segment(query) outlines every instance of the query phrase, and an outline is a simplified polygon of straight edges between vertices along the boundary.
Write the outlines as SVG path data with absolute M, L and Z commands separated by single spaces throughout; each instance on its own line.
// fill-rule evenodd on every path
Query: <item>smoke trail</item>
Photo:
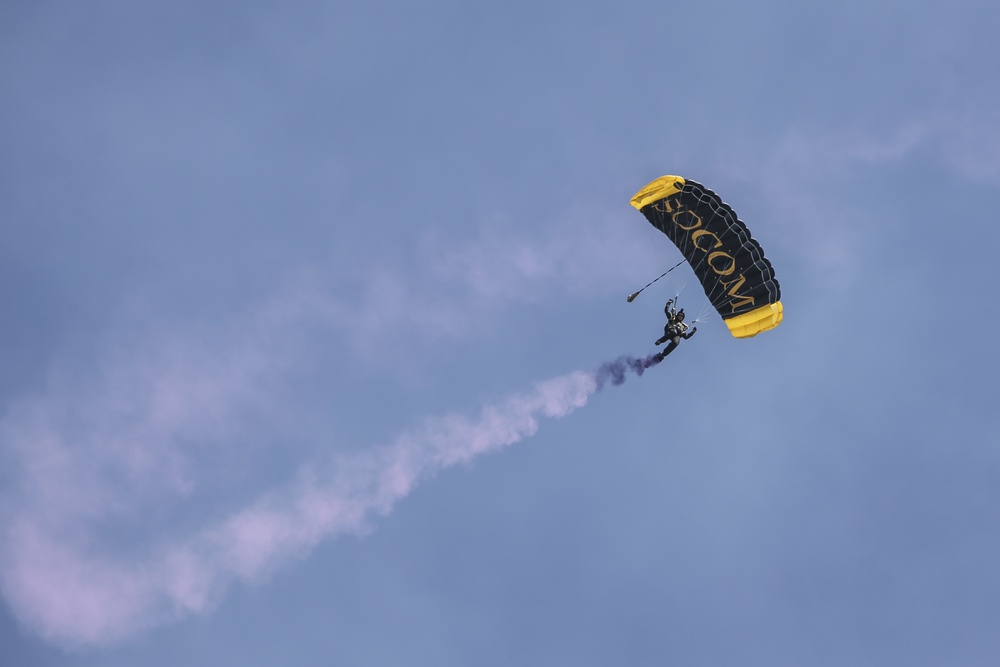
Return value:
M 378 517 L 385 516 L 420 483 L 442 471 L 533 436 L 544 419 L 559 419 L 586 405 L 590 397 L 609 383 L 621 386 L 630 370 L 638 375 L 661 361 L 656 354 L 639 359 L 626 354 L 589 372 L 577 372 L 538 383 L 533 388 L 483 407 L 478 415 L 431 418 L 383 445 L 302 465 L 295 481 L 275 488 L 227 516 L 217 516 L 186 535 L 168 535 L 146 543 L 138 552 L 104 537 L 101 526 L 112 525 L 127 529 L 143 507 L 189 503 L 185 489 L 169 486 L 147 495 L 148 478 L 140 477 L 135 485 L 114 486 L 119 448 L 102 449 L 104 442 L 139 441 L 147 454 L 156 445 L 175 452 L 179 433 L 212 434 L 196 407 L 202 403 L 229 405 L 235 417 L 244 414 L 228 383 L 214 384 L 182 411 L 172 402 L 176 424 L 157 422 L 137 433 L 110 417 L 81 432 L 78 420 L 66 425 L 59 418 L 59 400 L 31 405 L 0 420 L 0 439 L 10 453 L 19 456 L 32 484 L 0 494 L 0 511 L 8 524 L 0 538 L 0 591 L 19 620 L 46 640 L 65 646 L 108 645 L 152 627 L 211 610 L 234 583 L 255 582 L 309 554 L 319 544 L 338 535 L 364 533 Z M 142 395 L 161 395 L 160 381 L 170 384 L 169 396 L 189 396 L 188 385 L 153 372 L 154 385 L 130 393 L 134 413 L 146 414 Z M 122 405 L 99 395 L 92 404 L 71 403 L 61 409 L 114 414 L 106 404 Z M 91 458 L 91 466 L 81 465 L 75 455 Z M 122 511 L 125 506 L 137 508 L 135 515 Z M 192 454 L 181 462 L 196 465 Z M 56 464 L 72 467 L 71 475 Z M 146 429 L 156 435 L 142 439 Z
M 655 353 L 642 358 L 636 358 L 630 355 L 623 355 L 610 362 L 606 362 L 599 367 L 594 375 L 597 391 L 601 391 L 609 379 L 614 387 L 624 383 L 627 371 L 632 370 L 636 375 L 641 376 L 645 370 L 659 364 L 663 359 Z
M 584 406 L 597 388 L 596 376 L 589 372 L 577 372 L 547 380 L 482 408 L 476 416 L 450 415 L 429 419 L 386 444 L 303 464 L 295 480 L 266 493 L 229 515 L 208 522 L 195 532 L 156 539 L 137 550 L 102 537 L 101 528 L 110 524 L 127 529 L 129 517 L 116 508 L 129 502 L 138 507 L 167 502 L 186 503 L 184 493 L 173 499 L 161 493 L 150 500 L 126 488 L 118 493 L 113 507 L 86 503 L 90 486 L 113 489 L 106 471 L 74 466 L 92 484 L 80 489 L 73 487 L 54 500 L 45 495 L 0 496 L 0 514 L 7 522 L 0 534 L 0 590 L 19 621 L 45 639 L 67 647 L 113 644 L 155 626 L 211 610 L 235 582 L 253 583 L 309 554 L 319 543 L 339 535 L 363 533 L 422 482 L 444 470 L 534 436 L 544 419 L 559 419 Z M 15 416 L 12 421 L 0 421 L 0 436 L 16 440 L 11 448 L 26 457 L 26 464 L 39 475 L 51 474 L 53 456 L 41 451 L 40 442 L 65 456 L 82 437 L 71 429 L 46 431 L 32 420 L 20 424 Z M 72 508 L 90 507 L 89 514 Z M 48 483 L 65 482 L 62 475 Z

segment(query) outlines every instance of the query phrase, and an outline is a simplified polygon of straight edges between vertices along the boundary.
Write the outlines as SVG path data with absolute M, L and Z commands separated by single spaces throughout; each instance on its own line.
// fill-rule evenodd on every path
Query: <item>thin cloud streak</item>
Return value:
M 506 309 L 517 303 L 540 302 L 552 297 L 618 290 L 637 282 L 660 266 L 663 247 L 648 243 L 643 220 L 623 202 L 617 215 L 576 205 L 571 206 L 563 219 L 545 227 L 540 233 L 512 238 L 485 226 L 479 234 L 458 245 L 429 236 L 424 239 L 412 265 L 371 269 L 355 294 L 341 295 L 323 302 L 335 326 L 344 332 L 353 348 L 371 357 L 381 357 L 399 341 L 391 338 L 406 330 L 409 345 L 445 340 L 457 340 L 484 330 Z
M 763 192 L 757 212 L 748 212 L 741 202 L 730 201 L 754 231 L 758 230 L 766 249 L 780 247 L 784 253 L 797 255 L 806 271 L 823 278 L 835 271 L 842 289 L 851 289 L 858 275 L 866 229 L 874 224 L 885 225 L 846 186 L 859 170 L 905 160 L 922 149 L 936 150 L 945 130 L 928 117 L 900 123 L 889 132 L 847 128 L 836 130 L 808 125 L 796 125 L 787 130 L 768 153 L 728 148 L 724 159 L 718 161 L 718 171 L 727 174 L 733 180 L 751 184 Z
M 12 403 L 0 419 L 0 456 L 11 482 L 0 490 L 0 591 L 22 624 L 45 639 L 64 646 L 108 645 L 185 615 L 209 611 L 235 581 L 257 582 L 334 535 L 365 532 L 374 518 L 385 514 L 423 478 L 534 435 L 541 419 L 562 417 L 583 406 L 607 378 L 601 373 L 578 372 L 542 382 L 530 390 L 484 408 L 475 419 L 456 415 L 430 420 L 386 445 L 300 467 L 294 482 L 259 497 L 250 490 L 238 511 L 240 499 L 218 497 L 218 461 L 256 457 L 253 430 L 262 423 L 280 422 L 284 387 L 308 358 L 310 331 L 338 331 L 349 341 L 362 337 L 377 322 L 379 330 L 399 330 L 389 324 L 420 322 L 429 338 L 463 335 L 449 326 L 450 314 L 462 312 L 462 304 L 478 304 L 480 319 L 495 317 L 503 307 L 536 291 L 537 284 L 582 264 L 613 265 L 608 256 L 601 256 L 593 239 L 557 235 L 544 243 L 554 261 L 529 253 L 530 238 L 504 248 L 504 257 L 528 256 L 527 262 L 492 265 L 493 283 L 463 280 L 481 265 L 479 245 L 467 247 L 442 275 L 421 269 L 423 289 L 408 281 L 398 299 L 351 305 L 327 288 L 329 276 L 304 272 L 252 314 L 188 335 L 155 333 L 123 344 L 119 335 L 114 350 L 83 376 L 55 373 L 47 391 Z M 443 282 L 463 285 L 449 304 L 433 288 Z M 201 524 L 182 518 L 197 505 Z

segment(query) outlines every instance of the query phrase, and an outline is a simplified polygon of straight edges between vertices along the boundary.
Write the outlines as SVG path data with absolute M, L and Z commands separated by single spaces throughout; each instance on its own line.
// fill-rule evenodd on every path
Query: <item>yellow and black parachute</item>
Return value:
M 719 312 L 734 337 L 747 338 L 776 327 L 782 321 L 783 309 L 780 299 L 780 288 L 771 264 L 746 226 L 717 194 L 698 183 L 678 176 L 662 176 L 639 191 L 631 200 L 631 205 L 642 213 L 652 225 L 664 233 L 678 248 L 692 267 L 713 307 Z

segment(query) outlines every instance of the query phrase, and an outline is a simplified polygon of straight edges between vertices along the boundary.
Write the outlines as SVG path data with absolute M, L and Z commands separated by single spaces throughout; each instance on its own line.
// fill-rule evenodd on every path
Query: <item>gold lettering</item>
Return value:
M 722 251 L 716 251 L 708 254 L 707 262 L 710 267 L 717 275 L 724 276 L 733 273 L 736 267 L 735 259 L 730 255 Z M 728 258 L 729 262 L 727 266 L 723 269 L 720 269 L 715 266 L 715 260 L 719 257 L 723 257 Z
M 653 204 L 653 210 L 662 213 L 671 213 L 676 210 L 675 205 L 679 200 L 675 197 L 669 197 L 658 201 Z
M 704 252 L 708 252 L 709 248 L 717 248 L 723 245 L 718 236 L 711 232 L 703 229 L 698 229 L 691 234 L 691 240 L 696 248 Z M 698 245 L 698 239 L 703 236 L 709 236 L 715 240 L 714 244 L 704 248 Z
M 702 220 L 693 211 L 687 210 L 682 210 L 672 214 L 672 221 L 682 230 L 688 231 L 696 229 L 702 225 Z M 680 222 L 682 216 L 688 217 L 694 220 L 694 224 L 686 226 Z
M 746 280 L 745 275 L 741 274 L 736 279 L 729 281 L 720 281 L 720 283 L 726 291 L 727 295 L 735 298 L 729 302 L 733 312 L 738 308 L 747 305 L 753 305 L 755 301 L 754 297 L 749 295 L 743 295 L 738 293 L 739 289 L 745 284 Z M 735 283 L 735 284 L 730 290 L 729 286 Z M 735 300 L 737 298 L 741 299 L 739 301 Z

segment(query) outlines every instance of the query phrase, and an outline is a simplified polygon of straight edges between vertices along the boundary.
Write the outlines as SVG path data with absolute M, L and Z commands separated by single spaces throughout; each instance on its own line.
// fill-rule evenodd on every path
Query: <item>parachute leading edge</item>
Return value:
M 733 210 L 712 191 L 697 183 L 678 176 L 662 176 L 644 187 L 631 199 L 631 205 L 642 213 L 652 225 L 664 233 L 678 248 L 694 270 L 709 300 L 722 317 L 733 336 L 739 338 L 750 337 L 778 326 L 783 319 L 783 307 L 780 301 L 780 287 L 770 263 L 759 244 Z

